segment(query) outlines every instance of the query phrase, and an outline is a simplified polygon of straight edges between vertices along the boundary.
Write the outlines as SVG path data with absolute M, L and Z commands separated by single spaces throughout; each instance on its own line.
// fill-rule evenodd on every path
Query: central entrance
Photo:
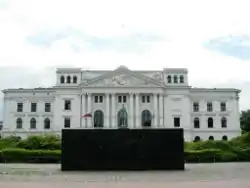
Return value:
M 123 106 L 119 112 L 118 113 L 118 119 L 117 117 L 118 121 L 118 128 L 127 128 L 128 126 L 128 115 L 126 110 L 124 106 L 124 103 Z

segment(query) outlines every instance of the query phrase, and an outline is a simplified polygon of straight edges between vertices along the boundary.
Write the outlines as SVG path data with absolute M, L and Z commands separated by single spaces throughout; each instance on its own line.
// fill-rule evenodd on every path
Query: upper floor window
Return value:
M 103 96 L 101 95 L 99 96 L 95 96 L 94 98 L 94 102 L 97 103 L 103 103 Z
M 60 77 L 60 82 L 61 84 L 65 83 L 65 77 L 63 76 Z
M 64 110 L 71 110 L 71 101 L 69 100 L 65 100 L 64 105 Z
M 77 76 L 73 76 L 73 83 L 77 83 Z
M 23 103 L 17 103 L 17 112 L 23 112 Z
M 148 95 L 143 95 L 142 98 L 142 103 L 150 103 L 150 96 Z
M 127 99 L 126 96 L 118 96 L 118 102 L 121 103 L 126 103 Z
M 37 110 L 37 103 L 31 103 L 31 112 L 36 112 Z
M 180 117 L 174 117 L 174 127 L 180 127 Z
M 71 77 L 69 76 L 67 76 L 67 83 L 71 83 Z
M 221 102 L 220 105 L 221 112 L 227 111 L 226 110 L 226 103 L 225 102 Z
M 174 78 L 174 83 L 178 83 L 178 76 L 175 75 Z
M 200 103 L 197 102 L 193 103 L 193 110 L 194 112 L 198 112 L 199 110 L 199 104 Z
M 64 127 L 66 128 L 70 128 L 71 124 L 70 118 L 66 117 L 64 119 Z
M 208 112 L 212 112 L 213 111 L 213 107 L 212 102 L 208 102 L 207 105 L 207 110 Z
M 45 103 L 45 112 L 51 112 L 51 103 Z
M 184 76 L 182 74 L 180 77 L 180 83 L 184 83 Z
M 168 83 L 172 83 L 172 78 L 169 74 L 167 77 L 167 79 Z

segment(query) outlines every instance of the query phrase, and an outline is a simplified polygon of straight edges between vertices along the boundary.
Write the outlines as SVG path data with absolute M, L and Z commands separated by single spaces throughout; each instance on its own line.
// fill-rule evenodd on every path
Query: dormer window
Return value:
M 184 76 L 182 74 L 180 77 L 180 83 L 184 83 Z
M 69 76 L 67 76 L 67 83 L 71 83 L 71 77 Z
M 75 83 L 76 85 L 77 81 L 77 76 L 74 76 L 73 79 L 73 83 Z
M 167 78 L 168 83 L 172 83 L 172 78 L 169 74 Z
M 60 77 L 60 82 L 61 84 L 65 83 L 65 77 L 63 76 Z
M 178 83 L 178 78 L 175 74 L 174 79 L 174 83 Z

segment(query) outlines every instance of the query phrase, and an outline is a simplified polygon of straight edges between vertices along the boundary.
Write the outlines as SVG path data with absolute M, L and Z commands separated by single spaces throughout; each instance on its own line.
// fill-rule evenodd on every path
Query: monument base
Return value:
M 184 148 L 183 129 L 120 129 L 101 129 L 62 129 L 62 143 L 61 166 L 61 171 L 74 170 L 184 170 Z

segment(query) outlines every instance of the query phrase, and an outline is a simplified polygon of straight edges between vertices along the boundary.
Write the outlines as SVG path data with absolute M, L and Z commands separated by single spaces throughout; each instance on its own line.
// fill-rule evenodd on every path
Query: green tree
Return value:
M 245 110 L 247 111 L 243 111 L 241 112 L 240 121 L 240 125 L 243 132 L 250 132 L 250 110 Z

